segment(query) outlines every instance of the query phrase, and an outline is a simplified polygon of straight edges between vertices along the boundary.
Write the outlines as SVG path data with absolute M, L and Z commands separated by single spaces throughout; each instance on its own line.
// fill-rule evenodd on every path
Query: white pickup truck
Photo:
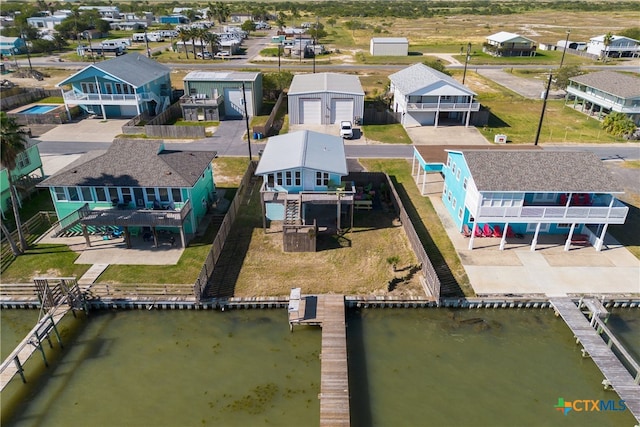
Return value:
M 353 138 L 353 130 L 352 123 L 349 121 L 341 121 L 340 124 L 340 136 L 343 138 L 349 139 Z

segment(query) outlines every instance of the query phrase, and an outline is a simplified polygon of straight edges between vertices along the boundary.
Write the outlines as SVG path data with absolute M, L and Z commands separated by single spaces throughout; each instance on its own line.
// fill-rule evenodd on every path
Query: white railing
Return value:
M 68 91 L 63 93 L 64 100 L 71 102 L 112 102 L 136 104 L 139 102 L 151 100 L 153 98 L 148 94 L 114 94 L 92 93 L 84 93 L 72 91 Z
M 604 206 L 532 206 L 510 207 L 481 207 L 475 219 L 479 222 L 533 222 L 538 221 L 551 222 L 570 223 L 574 222 L 581 223 L 587 223 L 590 221 L 594 221 L 598 223 L 606 223 L 621 224 L 625 221 L 629 208 L 620 202 L 616 201 L 612 207 Z
M 585 92 L 576 87 L 568 86 L 566 90 L 568 94 L 580 97 L 592 103 L 614 111 L 630 114 L 640 114 L 640 106 L 636 106 L 626 105 L 618 103 L 616 99 L 611 99 L 589 92 Z
M 479 111 L 480 107 L 480 103 L 472 102 L 474 103 L 407 103 L 407 110 L 435 111 L 437 110 L 442 111 Z

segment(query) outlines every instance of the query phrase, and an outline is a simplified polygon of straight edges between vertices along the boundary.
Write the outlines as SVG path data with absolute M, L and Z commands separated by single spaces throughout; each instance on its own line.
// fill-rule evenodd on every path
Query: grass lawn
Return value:
M 43 276 L 66 277 L 80 277 L 89 269 L 90 265 L 73 264 L 79 255 L 71 250 L 65 245 L 39 244 L 30 248 L 22 255 L 18 256 L 2 274 L 2 279 L 3 283 L 28 283 L 32 282 L 34 277 Z
M 466 297 L 475 295 L 463 266 L 429 198 L 420 195 L 419 191 L 411 175 L 411 166 L 409 162 L 404 160 L 360 159 L 360 163 L 369 171 L 375 171 L 386 172 L 392 179 L 431 261 L 436 271 L 440 267 L 446 265 L 452 276 Z
M 396 144 L 411 144 L 412 142 L 401 124 L 389 124 L 387 125 L 363 125 L 362 128 L 367 139 L 385 143 Z

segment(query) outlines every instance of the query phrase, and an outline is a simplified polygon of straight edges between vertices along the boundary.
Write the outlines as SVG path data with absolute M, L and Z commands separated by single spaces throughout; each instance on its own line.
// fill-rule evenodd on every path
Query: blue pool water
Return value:
M 57 108 L 59 106 L 57 105 L 36 105 L 24 110 L 23 110 L 18 113 L 23 114 L 43 114 L 53 110 Z

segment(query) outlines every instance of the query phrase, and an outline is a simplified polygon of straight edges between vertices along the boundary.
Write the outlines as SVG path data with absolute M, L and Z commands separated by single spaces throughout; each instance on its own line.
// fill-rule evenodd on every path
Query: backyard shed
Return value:
M 408 49 L 409 43 L 407 38 L 401 37 L 386 37 L 382 38 L 372 38 L 370 42 L 370 54 L 373 56 L 408 56 Z
M 364 111 L 364 92 L 358 77 L 353 75 L 334 73 L 318 73 L 316 74 L 305 74 L 295 75 L 291 84 L 288 94 L 288 108 L 290 124 L 333 124 L 345 120 L 355 122 L 357 118 L 362 118 Z

